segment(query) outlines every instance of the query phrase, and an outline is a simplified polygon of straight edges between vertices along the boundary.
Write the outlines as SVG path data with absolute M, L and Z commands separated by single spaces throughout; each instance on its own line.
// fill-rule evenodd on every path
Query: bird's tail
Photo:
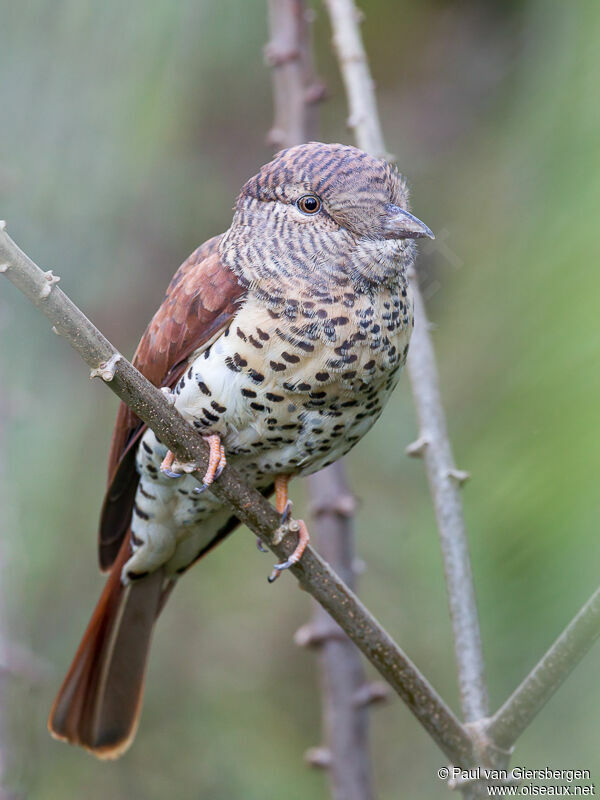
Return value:
M 128 535 L 124 542 L 65 679 L 52 706 L 48 722 L 49 731 L 54 737 L 83 747 L 99 758 L 110 759 L 119 757 L 133 742 L 141 710 L 146 664 L 155 620 L 160 610 L 165 578 L 162 569 L 124 587 L 121 582 L 121 569 L 130 554 Z

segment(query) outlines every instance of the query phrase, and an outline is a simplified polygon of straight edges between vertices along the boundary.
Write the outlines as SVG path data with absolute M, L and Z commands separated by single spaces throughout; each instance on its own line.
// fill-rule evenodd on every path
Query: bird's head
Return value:
M 252 276 L 255 282 L 274 276 L 283 281 L 299 272 L 320 284 L 345 278 L 360 287 L 387 282 L 404 273 L 414 258 L 414 238 L 434 237 L 429 228 L 408 211 L 408 193 L 406 183 L 393 166 L 353 147 L 337 144 L 325 144 L 313 142 L 281 151 L 244 185 L 237 201 L 233 223 L 224 240 L 222 250 L 227 261 L 236 271 Z

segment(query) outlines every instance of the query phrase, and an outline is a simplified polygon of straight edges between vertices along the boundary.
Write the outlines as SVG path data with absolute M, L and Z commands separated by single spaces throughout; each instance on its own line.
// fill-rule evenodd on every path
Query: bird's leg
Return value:
M 276 510 L 281 514 L 281 525 L 275 537 L 275 543 L 279 543 L 288 532 L 298 531 L 298 544 L 286 561 L 275 565 L 274 569 L 268 579 L 271 584 L 281 573 L 299 561 L 310 539 L 307 527 L 303 520 L 293 520 L 289 522 L 291 508 L 292 504 L 288 497 L 288 488 L 289 476 L 285 475 L 275 477 Z

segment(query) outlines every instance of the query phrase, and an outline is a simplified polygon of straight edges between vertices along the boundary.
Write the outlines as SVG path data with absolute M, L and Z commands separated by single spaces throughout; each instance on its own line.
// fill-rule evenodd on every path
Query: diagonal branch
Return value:
M 487 726 L 487 735 L 501 748 L 511 748 L 517 739 L 564 681 L 600 635 L 600 589 L 598 589 L 580 610 L 567 627 L 520 685 L 501 707 L 491 718 Z
M 438 386 L 439 382 L 424 305 L 417 282 L 413 281 L 413 293 L 415 300 L 415 327 L 409 351 L 408 367 L 420 428 L 419 442 L 424 445 L 425 462 L 431 491 L 433 497 L 442 547 L 453 630 L 462 709 L 466 720 L 471 721 L 485 716 L 489 709 L 480 636 L 461 499 Z M 379 157 L 386 157 L 386 150 L 378 114 L 373 83 L 359 28 L 360 16 L 353 0 L 325 0 L 331 20 L 333 39 L 346 89 L 350 108 L 349 126 L 353 129 L 358 146 Z
M 202 472 L 207 462 L 207 445 L 167 401 L 163 393 L 143 377 L 108 341 L 56 285 L 57 277 L 41 270 L 19 249 L 6 233 L 4 223 L 0 223 L 0 270 L 52 323 L 57 333 L 65 338 L 80 354 L 91 369 L 91 374 L 99 377 L 143 420 L 148 424 L 179 460 L 198 463 Z M 421 673 L 341 579 L 309 546 L 300 561 L 290 569 L 300 583 L 329 613 L 394 689 L 452 762 L 467 768 L 473 764 L 471 737 Z M 288 536 L 279 545 L 274 534 L 279 524 L 279 515 L 260 493 L 244 484 L 232 468 L 227 467 L 211 489 L 215 496 L 229 505 L 238 517 L 281 559 L 286 559 L 295 547 Z

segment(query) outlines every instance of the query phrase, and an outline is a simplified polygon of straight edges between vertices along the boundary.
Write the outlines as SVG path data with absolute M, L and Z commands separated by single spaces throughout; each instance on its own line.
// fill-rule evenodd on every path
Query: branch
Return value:
M 266 64 L 272 69 L 274 109 L 274 123 L 268 135 L 268 142 L 277 147 L 289 147 L 303 143 L 315 137 L 317 128 L 317 105 L 325 96 L 325 86 L 315 77 L 312 60 L 312 49 L 310 45 L 310 17 L 305 0 L 268 0 L 270 40 L 264 50 Z
M 368 742 L 369 707 L 372 703 L 385 699 L 385 693 L 380 684 L 367 683 L 362 663 L 356 648 L 320 606 L 316 606 L 312 621 L 301 628 L 296 635 L 296 643 L 318 648 L 321 671 L 321 686 L 323 713 L 323 726 L 327 751 L 330 755 L 328 766 L 333 800 L 371 800 L 374 796 Z M 348 484 L 342 462 L 339 461 L 307 479 L 310 488 L 312 517 L 311 531 L 317 534 L 320 552 L 327 562 L 334 567 L 351 588 L 355 589 L 355 540 L 352 519 L 356 504 Z
M 480 636 L 465 528 L 456 470 L 453 460 L 438 386 L 439 382 L 424 305 L 417 282 L 413 281 L 412 287 L 415 303 L 415 326 L 409 350 L 408 368 L 420 427 L 419 444 L 423 446 L 426 467 L 437 519 L 444 561 L 463 713 L 466 720 L 471 721 L 484 717 L 489 709 Z M 325 0 L 330 15 L 334 42 L 347 92 L 350 109 L 349 124 L 353 129 L 359 147 L 379 157 L 385 157 L 386 150 L 378 114 L 373 83 L 359 29 L 360 16 L 352 0 Z
M 423 456 L 434 505 L 443 556 L 453 632 L 462 708 L 465 720 L 471 722 L 485 717 L 489 711 L 489 704 L 469 553 L 460 489 L 468 474 L 456 470 L 446 427 L 432 342 L 427 330 L 424 302 L 419 291 L 414 293 L 416 323 L 409 352 L 408 369 L 419 425 L 419 451 L 410 454 Z
M 90 368 L 93 376 L 97 375 L 152 429 L 179 460 L 198 463 L 201 475 L 207 463 L 208 448 L 203 440 L 167 401 L 163 393 L 143 377 L 108 341 L 56 285 L 59 278 L 39 269 L 16 245 L 5 232 L 5 224 L 0 223 L 0 271 L 42 311 L 60 334 L 79 352 Z M 290 569 L 300 583 L 329 613 L 400 696 L 453 763 L 468 768 L 473 762 L 471 739 L 460 723 L 415 666 L 345 584 L 312 548 L 308 547 L 300 561 Z M 287 535 L 279 545 L 274 535 L 279 525 L 279 516 L 259 492 L 245 485 L 231 467 L 227 467 L 211 489 L 213 494 L 231 507 L 235 514 L 281 559 L 288 558 L 296 544 Z
M 600 589 L 598 589 L 581 609 L 567 627 L 520 685 L 490 720 L 487 726 L 487 734 L 499 747 L 510 749 L 518 738 L 591 647 L 600 635 Z

